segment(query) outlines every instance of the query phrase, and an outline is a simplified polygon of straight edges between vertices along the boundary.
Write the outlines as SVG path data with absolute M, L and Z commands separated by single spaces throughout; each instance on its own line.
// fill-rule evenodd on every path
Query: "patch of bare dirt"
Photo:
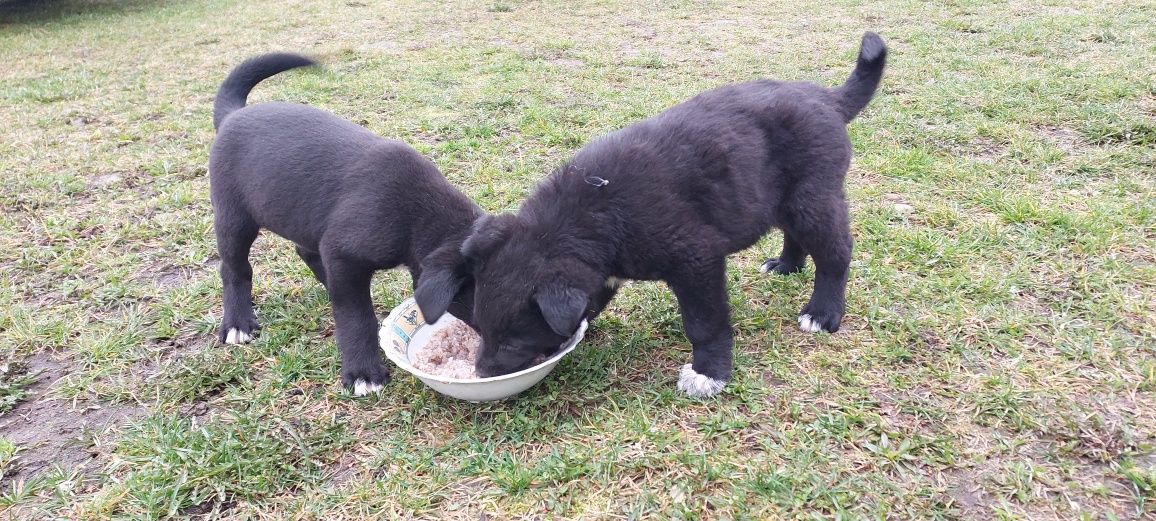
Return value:
M 1050 306 L 1045 302 L 1046 296 L 1043 300 L 1038 296 L 1024 289 L 1014 288 L 1014 299 L 1011 305 L 1015 308 L 1030 314 L 1042 317 L 1050 317 L 1055 315 Z
M 153 283 L 159 288 L 163 290 L 168 290 L 181 285 L 185 285 L 213 275 L 213 270 L 205 269 L 198 269 L 176 266 L 158 266 L 157 268 L 149 270 Z
M 104 189 L 123 189 L 127 188 L 135 189 L 134 193 L 144 197 L 151 195 L 153 179 L 148 173 L 139 170 L 135 171 L 121 170 L 103 171 L 99 170 L 85 177 L 86 192 L 72 196 L 74 201 L 78 196 L 89 202 L 95 196 L 94 192 Z M 121 191 L 123 195 L 129 191 Z
M 214 333 L 205 335 L 186 333 L 173 338 L 159 339 L 149 346 L 149 354 L 136 361 L 129 373 L 138 376 L 136 383 L 140 385 L 151 385 L 154 380 L 165 375 L 167 368 L 172 368 L 186 357 L 194 356 L 208 348 L 215 346 L 217 341 Z M 203 413 L 199 413 L 195 416 L 203 416 Z
M 224 518 L 229 511 L 236 507 L 236 502 L 232 500 L 226 500 L 220 503 L 216 498 L 200 504 L 186 507 L 180 510 L 180 514 L 189 517 L 189 519 L 219 519 Z
M 179 286 L 199 282 L 206 277 L 215 277 L 219 266 L 219 259 L 214 256 L 203 261 L 199 267 L 182 266 L 168 264 L 161 261 L 153 262 L 137 270 L 133 279 L 143 284 L 150 284 L 162 290 L 169 290 Z
M 1051 126 L 1036 126 L 1035 133 L 1044 139 L 1056 145 L 1059 149 L 1068 154 L 1075 152 L 1088 145 L 1076 130 L 1061 127 Z
M 146 410 L 133 406 L 105 403 L 94 400 L 67 400 L 52 396 L 52 391 L 59 381 L 70 372 L 67 364 L 54 358 L 48 352 L 31 356 L 27 361 L 31 372 L 39 375 L 36 382 L 30 387 L 31 398 L 19 404 L 8 413 L 0 416 L 0 434 L 21 448 L 13 468 L 6 472 L 0 488 L 7 488 L 9 483 L 26 480 L 56 466 L 71 470 L 84 469 L 103 455 L 95 443 L 102 434 L 130 419 L 142 415 Z
M 632 59 L 641 56 L 642 52 L 640 51 L 633 45 L 628 42 L 624 42 L 619 48 L 619 53 L 623 59 Z
M 366 44 L 359 47 L 359 51 L 369 54 L 399 54 L 405 50 L 404 46 L 397 42 L 389 40 L 383 40 L 377 42 Z
M 88 179 L 88 186 L 94 188 L 101 188 L 116 184 L 123 180 L 125 178 L 119 173 L 113 172 L 115 173 L 106 173 L 93 176 Z
M 903 398 L 899 393 L 891 392 L 886 388 L 870 388 L 870 395 L 878 403 L 880 418 L 891 428 L 902 432 L 915 433 L 926 436 L 931 436 L 936 433 L 934 427 L 919 417 L 904 410 L 901 403 Z
M 1139 104 L 1142 111 L 1149 116 L 1156 117 L 1156 95 L 1149 95 L 1140 99 Z
M 634 37 L 646 40 L 654 39 L 657 35 L 657 32 L 654 27 L 642 21 L 636 20 L 628 20 L 622 23 L 623 25 L 630 29 Z
M 983 489 L 974 472 L 969 469 L 949 469 L 941 474 L 946 487 L 947 494 L 954 500 L 954 507 L 966 518 L 981 515 L 987 510 L 986 502 Z
M 773 373 L 768 371 L 762 374 L 762 379 L 765 384 L 769 387 L 775 388 L 784 387 L 788 384 L 784 379 L 778 377 Z
M 1007 510 L 1026 519 L 1076 518 L 1082 513 L 1101 514 L 1110 512 L 1120 519 L 1130 518 L 1134 504 L 1126 481 L 1120 477 L 1111 464 L 1080 456 L 1077 465 L 1066 465 L 1063 458 L 1057 459 L 1057 453 L 1065 450 L 1066 442 L 1032 436 L 1018 436 L 997 429 L 968 429 L 962 439 L 964 447 L 961 464 L 936 474 L 937 483 L 953 501 L 953 505 L 961 519 L 990 519 L 999 510 Z
M 581 68 L 585 66 L 585 62 L 581 60 L 563 58 L 559 58 L 548 61 L 553 65 L 558 67 L 572 70 Z
M 985 164 L 994 164 L 1007 154 L 1007 146 L 992 139 L 984 137 L 978 137 L 970 142 L 966 148 L 966 152 L 974 161 Z
M 328 482 L 335 487 L 340 487 L 351 481 L 361 470 L 361 466 L 355 454 L 347 452 L 338 460 L 332 463 L 326 467 L 325 472 Z

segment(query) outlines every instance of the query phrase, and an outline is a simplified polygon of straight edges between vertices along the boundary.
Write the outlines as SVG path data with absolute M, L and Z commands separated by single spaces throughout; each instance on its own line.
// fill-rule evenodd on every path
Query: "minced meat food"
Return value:
M 435 375 L 459 379 L 478 379 L 474 366 L 481 340 L 478 334 L 465 323 L 455 319 L 450 325 L 434 333 L 427 345 L 416 354 L 414 366 L 423 371 Z
M 419 370 L 434 375 L 458 379 L 475 379 L 479 378 L 475 371 L 475 363 L 481 343 L 481 337 L 464 322 L 455 319 L 449 325 L 434 333 L 425 347 L 416 354 L 413 364 Z M 534 359 L 534 365 L 540 364 L 546 360 L 542 354 Z

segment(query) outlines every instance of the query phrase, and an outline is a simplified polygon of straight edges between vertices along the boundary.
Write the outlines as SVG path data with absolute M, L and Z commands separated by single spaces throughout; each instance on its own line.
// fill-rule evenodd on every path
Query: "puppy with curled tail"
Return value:
M 843 185 L 853 151 L 846 126 L 872 100 L 885 68 L 886 48 L 878 34 L 864 34 L 854 70 L 844 84 L 832 89 L 808 83 L 764 80 L 720 87 L 700 94 L 657 115 L 593 141 L 541 183 L 515 214 L 488 216 L 478 221 L 462 247 L 462 262 L 439 272 L 427 271 L 417 286 L 452 288 L 444 281 L 470 274 L 476 282 L 474 317 L 483 340 L 475 368 L 480 375 L 493 376 L 518 371 L 571 335 L 583 319 L 592 319 L 613 295 L 621 279 L 664 280 L 675 295 L 692 348 L 692 361 L 680 370 L 678 388 L 694 397 L 718 394 L 731 376 L 733 339 L 726 283 L 726 255 L 752 246 L 773 227 L 784 231 L 782 255 L 764 262 L 762 271 L 784 274 L 800 271 L 808 255 L 814 260 L 816 277 L 811 299 L 797 316 L 798 326 L 806 332 L 838 331 L 843 316 L 852 242 Z M 418 298 L 427 319 L 436 319 L 445 307 Z M 440 302 L 449 301 L 449 290 L 440 290 Z
M 409 269 L 415 286 L 425 268 L 440 272 L 456 261 L 459 247 L 483 211 L 446 180 L 434 164 L 405 143 L 380 137 L 366 129 L 321 110 L 300 104 L 272 102 L 246 106 L 247 95 L 259 82 L 287 70 L 316 65 L 313 60 L 296 54 L 276 53 L 249 58 L 234 69 L 220 87 L 214 106 L 213 120 L 217 133 L 209 156 L 210 188 L 224 299 L 224 315 L 218 338 L 224 343 L 248 343 L 260 329 L 253 309 L 250 248 L 262 228 L 293 242 L 300 257 L 327 290 L 331 300 L 342 361 L 341 375 L 344 386 L 358 396 L 381 390 L 390 377 L 378 347 L 377 322 L 369 291 L 373 272 L 403 265 Z M 466 273 L 439 289 L 449 294 L 447 310 L 468 323 L 472 323 L 472 280 Z

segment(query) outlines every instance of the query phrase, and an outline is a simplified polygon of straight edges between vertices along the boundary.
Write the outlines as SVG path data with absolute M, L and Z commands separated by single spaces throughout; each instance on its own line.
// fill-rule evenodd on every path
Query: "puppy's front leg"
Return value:
M 687 336 L 692 343 L 693 355 L 692 363 L 684 365 L 681 370 L 678 388 L 689 395 L 697 397 L 709 397 L 719 393 L 731 376 L 732 364 L 733 333 L 730 323 L 730 314 L 725 281 L 725 260 L 719 260 L 680 275 L 668 278 L 667 282 L 678 300 Z
M 327 282 L 335 320 L 338 345 L 341 351 L 342 365 L 341 370 L 343 385 L 357 397 L 380 391 L 390 378 L 390 373 L 383 363 L 377 343 L 377 320 L 371 300 L 370 287 L 373 270 L 356 262 L 346 261 L 340 258 L 326 257 L 324 261 Z
M 588 303 L 586 314 L 587 319 L 593 322 L 594 318 L 600 314 L 614 297 L 625 282 L 625 280 L 612 277 L 605 282 L 600 290 L 591 297 Z

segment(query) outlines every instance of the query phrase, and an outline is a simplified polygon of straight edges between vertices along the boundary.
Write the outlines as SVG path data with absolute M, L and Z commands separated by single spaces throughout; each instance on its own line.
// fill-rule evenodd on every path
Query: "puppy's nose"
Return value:
M 475 363 L 475 371 L 479 377 L 486 378 L 495 376 L 499 376 L 505 373 L 501 370 L 500 366 L 490 361 L 484 360 L 480 357 Z

